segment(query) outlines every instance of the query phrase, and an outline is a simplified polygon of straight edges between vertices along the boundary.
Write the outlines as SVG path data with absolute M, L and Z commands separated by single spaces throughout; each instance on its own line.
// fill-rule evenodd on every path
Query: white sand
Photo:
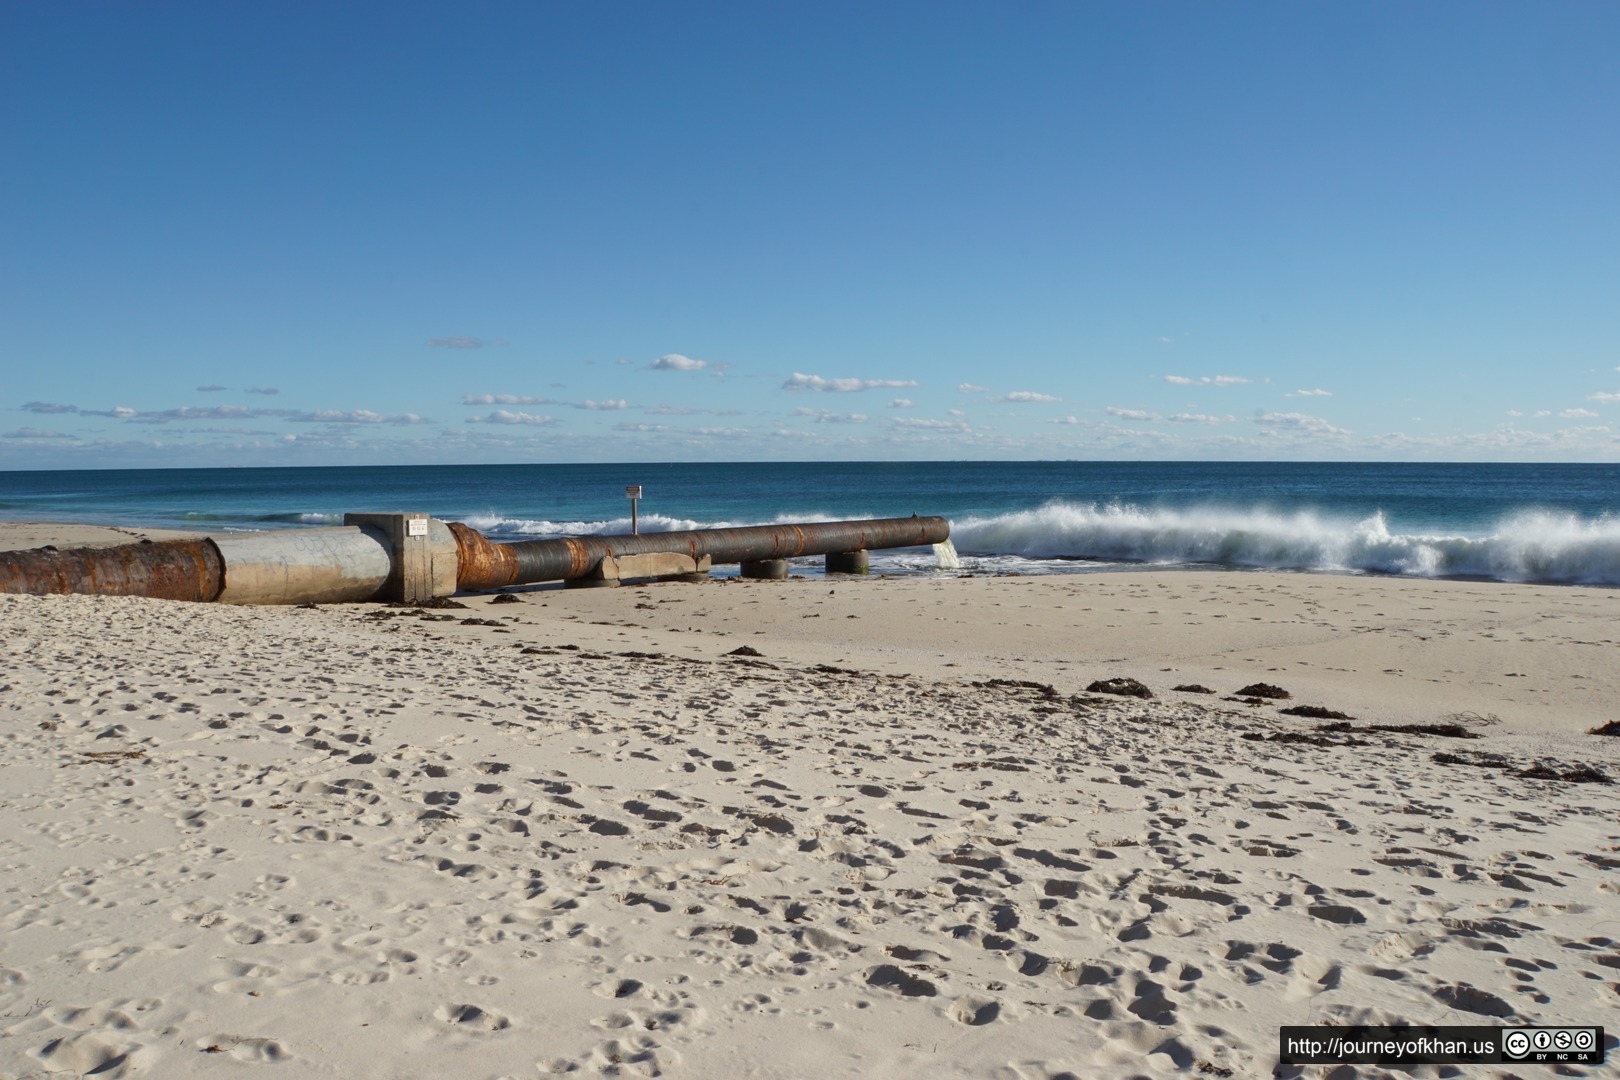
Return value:
M 1279 1024 L 1606 1022 L 1620 995 L 1620 787 L 1514 776 L 1534 759 L 1620 774 L 1620 740 L 1584 734 L 1616 701 L 1612 591 L 1280 575 L 1147 573 L 1097 578 L 761 582 L 525 593 L 521 602 L 406 615 L 371 605 L 252 610 L 129 599 L 1 597 L 0 767 L 0 1074 L 189 1077 L 272 1071 L 285 1076 L 1013 1077 L 1515 1075 L 1511 1069 L 1275 1069 Z M 1474 741 L 1365 731 L 1352 746 L 1266 741 L 1320 722 L 1168 688 L 1192 680 L 1228 693 L 1259 679 L 1369 722 L 1437 722 L 1452 713 L 1496 714 Z M 1151 703 L 1082 693 L 1091 678 L 1134 675 L 1160 694 Z M 1511 768 L 1436 763 L 1439 751 L 1473 762 L 1495 753 Z M 1055 689 L 970 685 L 992 677 L 1036 680 Z M 744 643 L 764 654 L 753 661 L 724 655 Z
M 62 547 L 93 547 L 126 544 L 146 539 L 154 540 L 188 538 L 205 534 L 175 530 L 27 521 L 0 521 L 0 552 L 23 550 L 48 545 Z

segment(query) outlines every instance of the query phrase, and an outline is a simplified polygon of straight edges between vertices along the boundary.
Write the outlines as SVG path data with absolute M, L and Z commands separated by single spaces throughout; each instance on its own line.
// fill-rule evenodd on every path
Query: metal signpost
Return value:
M 638 485 L 628 485 L 625 489 L 626 496 L 631 500 L 632 522 L 632 535 L 638 535 L 637 512 L 637 504 L 642 495 L 642 487 Z

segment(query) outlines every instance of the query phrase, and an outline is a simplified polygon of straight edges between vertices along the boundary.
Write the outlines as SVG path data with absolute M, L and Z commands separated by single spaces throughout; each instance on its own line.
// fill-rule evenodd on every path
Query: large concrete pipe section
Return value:
M 196 540 L 149 542 L 117 546 L 60 550 L 51 547 L 0 555 L 0 593 L 132 595 L 154 598 L 237 604 L 287 604 L 377 600 L 417 602 L 455 592 L 458 561 L 457 545 L 447 525 L 427 518 L 426 514 L 351 514 L 343 527 L 256 532 Z
M 461 590 L 491 589 L 520 584 L 581 578 L 593 573 L 603 558 L 659 552 L 685 553 L 697 561 L 707 556 L 714 563 L 749 563 L 839 552 L 932 545 L 949 538 L 949 522 L 943 517 L 912 517 L 801 524 L 766 525 L 736 528 L 495 543 L 462 524 L 450 523 L 461 555 L 457 583 Z
M 131 595 L 165 599 L 208 602 L 218 599 L 224 582 L 224 561 L 212 540 L 197 540 L 151 541 L 113 546 L 58 550 L 49 546 L 33 550 L 7 553 L 0 557 L 0 593 L 45 595 L 54 594 Z
M 291 531 L 272 531 L 215 538 L 226 568 L 219 602 L 233 604 L 294 604 L 369 600 L 377 595 L 393 570 L 393 561 L 385 535 L 378 529 L 347 526 Z

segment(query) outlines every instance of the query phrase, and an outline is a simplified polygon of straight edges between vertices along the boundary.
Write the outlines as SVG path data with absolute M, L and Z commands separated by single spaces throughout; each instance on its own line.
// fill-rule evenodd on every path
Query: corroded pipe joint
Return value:
M 458 554 L 457 589 L 464 591 L 502 588 L 518 582 L 518 559 L 510 546 L 491 542 L 478 532 L 460 522 L 449 522 L 448 526 L 456 541 Z

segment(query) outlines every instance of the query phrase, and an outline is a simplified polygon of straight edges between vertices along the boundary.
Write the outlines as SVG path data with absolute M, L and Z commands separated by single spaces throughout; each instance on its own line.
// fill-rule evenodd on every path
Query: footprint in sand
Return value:
M 116 1080 L 130 1074 L 136 1067 L 136 1059 L 141 1049 L 140 1044 L 107 1037 L 105 1032 L 83 1031 L 53 1039 L 31 1054 L 46 1065 L 51 1072 L 91 1076 Z
M 1000 1003 L 994 998 L 977 995 L 967 995 L 954 1000 L 947 1013 L 954 1021 L 971 1026 L 979 1026 L 991 1023 L 999 1017 L 1001 1009 Z
M 443 1022 L 455 1025 L 465 1030 L 485 1032 L 494 1032 L 504 1030 L 510 1027 L 510 1021 L 505 1017 L 497 1013 L 491 1012 L 473 1004 L 463 1003 L 451 1003 L 438 1007 L 433 1016 Z

